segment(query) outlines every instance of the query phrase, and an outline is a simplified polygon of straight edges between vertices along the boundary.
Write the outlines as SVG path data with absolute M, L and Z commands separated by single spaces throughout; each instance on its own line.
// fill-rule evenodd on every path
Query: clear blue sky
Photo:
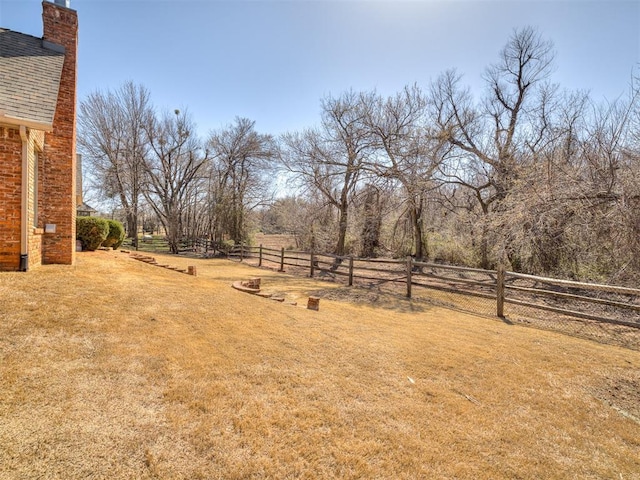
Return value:
M 628 91 L 631 74 L 640 70 L 640 0 L 549 0 L 527 1 L 512 0 L 366 1 L 344 1 L 90 0 L 71 0 L 71 7 L 78 11 L 80 28 L 79 51 L 79 100 L 95 89 L 115 89 L 128 79 L 147 86 L 154 102 L 161 109 L 187 108 L 193 114 L 202 136 L 242 115 L 256 121 L 258 132 L 277 134 L 310 126 L 318 122 L 320 98 L 331 93 L 335 95 L 349 89 L 362 90 L 376 89 L 383 94 L 392 94 L 413 81 L 423 86 L 443 71 L 453 67 L 463 74 L 466 82 L 479 92 L 483 69 L 493 61 L 515 27 L 536 26 L 545 38 L 553 40 L 557 54 L 553 81 L 569 89 L 588 89 L 596 99 L 613 99 Z M 0 0 L 0 26 L 41 37 L 41 0 Z

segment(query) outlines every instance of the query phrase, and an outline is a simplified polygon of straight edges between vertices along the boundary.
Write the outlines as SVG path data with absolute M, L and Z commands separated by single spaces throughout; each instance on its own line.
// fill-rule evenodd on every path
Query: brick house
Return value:
M 55 3 L 43 0 L 43 37 L 39 38 L 0 28 L 0 271 L 25 271 L 31 267 L 43 264 L 73 264 L 75 260 L 76 172 L 76 60 L 78 24 L 76 11 L 68 8 L 68 0 L 55 0 Z

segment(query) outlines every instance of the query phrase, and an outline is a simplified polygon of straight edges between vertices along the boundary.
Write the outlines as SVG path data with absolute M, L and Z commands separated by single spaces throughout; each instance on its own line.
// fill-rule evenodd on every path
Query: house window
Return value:
M 39 154 L 37 150 L 34 153 L 34 168 L 32 189 L 33 193 L 32 198 L 32 206 L 31 204 L 33 215 L 33 227 L 37 227 L 38 223 L 38 182 L 39 160 Z

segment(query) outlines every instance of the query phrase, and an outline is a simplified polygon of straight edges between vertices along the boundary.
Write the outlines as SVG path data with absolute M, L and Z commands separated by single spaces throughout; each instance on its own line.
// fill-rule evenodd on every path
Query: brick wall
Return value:
M 78 25 L 76 11 L 45 1 L 43 7 L 44 39 L 65 47 L 65 56 L 58 99 L 52 132 L 45 136 L 44 153 L 40 156 L 43 162 L 42 195 L 43 203 L 42 224 L 56 224 L 56 233 L 45 234 L 43 240 L 42 259 L 43 263 L 52 263 L 73 264 L 75 260 L 76 168 L 76 154 L 75 150 L 76 132 L 76 61 Z
M 0 246 L 0 271 L 17 271 L 20 266 L 21 242 L 22 174 L 22 141 L 18 128 L 0 127 Z M 36 212 L 33 208 L 36 198 L 39 199 L 42 186 L 40 181 L 37 193 L 35 182 L 41 176 L 42 166 L 36 164 L 36 152 L 42 150 L 44 142 L 44 132 L 35 130 L 28 130 L 28 178 L 29 188 L 28 199 L 29 211 L 28 244 L 29 268 L 41 265 L 42 245 L 42 229 L 35 229 Z M 39 171 L 36 177 L 36 167 Z
M 22 142 L 18 128 L 0 127 L 0 245 L 0 270 L 18 270 L 19 266 L 21 239 L 20 235 L 21 215 L 22 150 Z

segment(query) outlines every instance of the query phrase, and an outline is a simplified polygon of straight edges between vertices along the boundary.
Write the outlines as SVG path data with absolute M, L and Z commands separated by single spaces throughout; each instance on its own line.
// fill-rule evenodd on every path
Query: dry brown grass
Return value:
M 230 282 L 259 274 L 267 290 L 304 302 L 309 291 L 339 287 L 256 269 L 222 260 L 199 260 L 171 257 L 164 262 L 177 266 L 198 265 L 198 278 L 133 261 L 120 252 L 80 253 L 76 267 L 48 266 L 23 274 L 0 274 L 0 479 L 153 478 L 171 479 L 322 478 L 410 479 L 425 478 L 513 479 L 518 478 L 640 479 L 640 353 L 402 300 L 381 298 L 372 306 L 323 299 L 318 313 L 233 291 Z

